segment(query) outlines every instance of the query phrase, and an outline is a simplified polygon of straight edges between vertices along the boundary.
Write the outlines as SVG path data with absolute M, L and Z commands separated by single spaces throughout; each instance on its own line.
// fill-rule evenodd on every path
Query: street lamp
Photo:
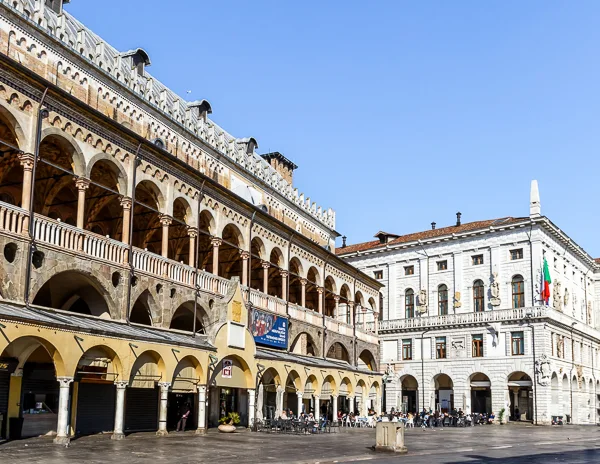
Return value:
M 536 388 L 537 380 L 536 355 L 535 346 L 535 329 L 531 322 L 532 317 L 531 313 L 527 313 L 525 317 L 527 324 L 531 329 L 532 333 L 532 344 L 533 366 L 533 371 L 534 375 L 533 382 L 534 407 L 534 424 L 537 425 L 538 423 L 537 415 L 538 411 L 537 402 L 537 386 Z
M 433 329 L 429 328 L 424 331 L 421 335 L 421 373 L 422 381 L 421 388 L 423 393 L 422 404 L 424 405 L 425 388 L 424 377 L 424 358 L 423 339 L 425 334 L 432 330 Z
M 570 423 L 574 422 L 573 421 L 573 384 L 572 380 L 574 367 L 575 367 L 574 360 L 574 342 L 573 333 L 575 325 L 577 325 L 577 321 L 571 323 L 570 332 L 571 330 L 571 365 L 572 365 L 570 373 L 570 380 L 569 378 L 570 386 Z

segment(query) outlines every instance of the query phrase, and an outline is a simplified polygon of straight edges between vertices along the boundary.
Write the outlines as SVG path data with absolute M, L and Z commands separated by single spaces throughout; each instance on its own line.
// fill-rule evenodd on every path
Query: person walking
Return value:
M 191 411 L 190 405 L 188 404 L 187 404 L 184 410 L 184 412 L 181 416 L 179 421 L 177 425 L 176 432 L 183 431 L 185 431 L 186 423 L 188 418 Z

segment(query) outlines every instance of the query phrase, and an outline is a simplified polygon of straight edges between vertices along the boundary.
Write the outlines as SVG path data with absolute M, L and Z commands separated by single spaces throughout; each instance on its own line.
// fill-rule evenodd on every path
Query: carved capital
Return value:
M 302 398 L 304 394 L 304 392 L 297 391 L 296 394 L 298 398 Z
M 205 385 L 197 385 L 198 393 L 204 393 L 204 395 L 207 391 L 207 386 Z
M 120 203 L 123 209 L 125 209 L 130 210 L 132 206 L 132 200 L 130 197 L 126 197 L 124 196 L 120 198 Z
M 125 381 L 115 381 L 114 383 L 117 389 L 119 390 L 126 389 L 127 385 L 128 387 L 129 382 Z
M 240 254 L 241 259 L 246 260 L 248 260 L 250 257 L 250 253 L 247 251 L 242 251 Z
M 220 238 L 216 237 L 211 239 L 211 243 L 213 247 L 219 247 L 223 242 L 224 241 Z
M 173 219 L 171 216 L 167 215 L 161 215 L 160 217 L 160 221 L 162 226 L 168 226 L 172 224 Z
M 333 298 L 337 305 L 339 303 L 340 299 L 341 299 L 339 295 L 335 295 Z
M 269 262 L 263 261 L 261 264 L 261 265 L 263 269 L 267 269 L 271 267 L 271 263 Z
M 72 377 L 57 377 L 57 381 L 59 382 L 59 387 L 62 388 L 68 388 L 70 385 L 74 380 Z
M 303 287 L 304 287 L 308 284 L 308 280 L 303 278 L 299 280 L 301 281 L 300 282 Z
M 289 272 L 285 270 L 281 270 L 280 272 L 280 276 L 283 278 L 287 278 L 289 276 Z
M 324 288 L 322 287 L 317 287 L 317 290 L 318 294 L 323 294 L 324 292 Z
M 191 238 L 196 238 L 198 235 L 198 229 L 194 227 L 188 227 L 187 230 L 188 236 Z
M 158 382 L 157 384 L 162 391 L 168 390 L 170 388 L 171 384 L 171 382 Z
M 91 180 L 86 178 L 80 177 L 79 177 L 75 179 L 75 184 L 78 190 L 86 190 L 89 188 Z
M 24 153 L 22 152 L 18 154 L 18 158 L 20 163 L 24 170 L 26 170 L 30 171 L 33 169 L 34 159 L 34 155 L 28 153 Z

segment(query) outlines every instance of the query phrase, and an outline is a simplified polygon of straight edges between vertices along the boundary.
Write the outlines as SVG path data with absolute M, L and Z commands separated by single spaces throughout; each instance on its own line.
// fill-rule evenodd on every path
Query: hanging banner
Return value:
M 256 343 L 262 345 L 278 348 L 287 348 L 288 330 L 288 322 L 287 318 L 255 309 L 252 310 L 251 331 Z

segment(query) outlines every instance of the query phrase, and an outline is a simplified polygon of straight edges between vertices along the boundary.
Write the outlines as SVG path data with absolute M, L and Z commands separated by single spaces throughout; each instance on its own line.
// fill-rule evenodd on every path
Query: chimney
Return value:
M 459 212 L 457 212 L 456 215 L 457 220 L 456 221 L 456 226 L 460 226 L 461 224 L 461 215 L 463 215 Z
M 273 152 L 261 155 L 260 156 L 264 159 L 284 178 L 289 185 L 293 185 L 293 171 L 299 167 L 294 163 L 278 152 Z
M 342 248 L 345 248 L 347 246 L 346 243 L 347 238 L 344 234 L 344 236 L 342 236 Z
M 431 229 L 434 230 L 436 229 L 436 222 L 432 222 L 431 225 Z

